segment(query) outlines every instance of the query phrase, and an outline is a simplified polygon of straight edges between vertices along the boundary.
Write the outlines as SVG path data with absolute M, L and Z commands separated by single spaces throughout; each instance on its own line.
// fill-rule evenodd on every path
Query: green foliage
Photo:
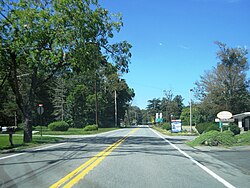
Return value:
M 86 125 L 88 126 L 84 127 L 84 131 L 94 131 L 98 130 L 98 126 L 96 125 Z
M 250 131 L 248 131 L 246 132 L 235 136 L 237 139 L 237 143 L 241 145 L 250 145 Z
M 53 122 L 48 125 L 48 128 L 52 131 L 67 131 L 69 128 L 69 126 L 67 122 L 63 121 L 55 121 L 57 122 Z
M 212 130 L 215 130 L 220 131 L 220 129 L 218 125 L 219 124 L 212 123 L 214 124 L 209 125 L 205 130 L 204 132 L 206 132 L 204 133 L 208 132 Z
M 32 121 L 36 124 L 37 116 L 33 107 L 42 101 L 47 103 L 45 104 L 44 121 L 50 122 L 54 110 L 54 117 L 58 119 L 72 119 L 77 121 L 77 127 L 80 120 L 86 118 L 91 125 L 93 118 L 93 100 L 94 92 L 91 88 L 95 84 L 91 83 L 86 84 L 89 88 L 90 92 L 79 96 L 84 96 L 84 103 L 86 100 L 89 106 L 76 105 L 81 99 L 75 100 L 73 106 L 75 117 L 70 114 L 65 113 L 65 105 L 66 93 L 64 93 L 64 87 L 58 87 L 53 101 L 51 98 L 52 94 L 47 92 L 51 86 L 52 80 L 67 75 L 84 74 L 89 71 L 94 76 L 103 67 L 115 68 L 115 71 L 121 73 L 128 72 L 128 67 L 131 56 L 130 49 L 132 46 L 126 41 L 122 41 L 114 44 L 110 43 L 110 39 L 113 38 L 115 33 L 119 32 L 123 25 L 121 14 L 112 14 L 106 9 L 102 8 L 98 1 L 91 1 L 87 0 L 79 1 L 18 1 L 14 3 L 8 0 L 3 0 L 1 10 L 4 14 L 0 19 L 0 31 L 1 35 L 0 56 L 0 70 L 1 92 L 3 85 L 6 93 L 13 92 L 12 96 L 0 93 L 0 98 L 6 101 L 7 95 L 16 99 L 4 104 L 12 107 L 4 108 L 0 99 L 0 122 L 3 118 L 4 121 L 14 119 L 10 116 L 6 116 L 6 114 L 11 114 L 19 108 L 26 123 L 25 127 L 24 142 L 31 142 L 32 136 Z M 122 107 L 130 99 L 122 97 Z M 80 91 L 74 89 L 75 85 L 67 91 L 73 90 L 77 95 Z M 111 59 L 114 64 L 110 67 L 107 61 Z M 3 109 L 8 109 L 9 113 L 2 112 Z M 124 110 L 122 109 L 119 115 L 123 116 Z M 107 79 L 101 73 L 100 78 Z M 80 110 L 84 110 L 83 114 L 78 113 Z M 76 85 L 84 83 L 79 81 Z M 106 104 L 110 104 L 109 100 Z M 79 110 L 76 109 L 80 106 Z M 82 115 L 88 114 L 89 116 Z
M 196 124 L 196 128 L 200 135 L 201 134 L 205 132 L 207 132 L 213 130 L 219 130 L 218 126 L 219 125 L 214 123 L 208 122 L 204 123 L 201 123 L 197 125 Z
M 163 122 L 162 129 L 169 130 L 171 129 L 171 127 L 170 123 L 164 123 Z
M 233 124 L 235 123 L 231 124 L 230 122 L 229 126 L 223 126 L 223 130 L 229 130 L 233 132 L 234 134 L 235 135 L 240 134 L 240 129 L 237 124 Z
M 179 119 L 182 111 L 183 106 L 183 100 L 184 100 L 181 95 L 176 95 L 175 97 L 171 90 L 167 90 L 169 91 L 164 91 L 165 95 L 162 99 L 158 98 L 155 98 L 151 100 L 148 100 L 147 111 L 148 112 L 146 118 L 147 116 L 146 121 L 152 121 L 152 119 L 155 119 L 155 114 L 161 112 L 162 112 L 164 121 L 166 122 L 170 122 L 171 121 L 171 117 L 174 119 Z
M 213 146 L 222 145 L 231 146 L 237 142 L 237 140 L 233 135 L 233 133 L 229 131 L 219 132 L 215 130 L 213 130 L 201 135 L 194 140 L 188 143 L 188 144 L 192 146 L 203 145 Z

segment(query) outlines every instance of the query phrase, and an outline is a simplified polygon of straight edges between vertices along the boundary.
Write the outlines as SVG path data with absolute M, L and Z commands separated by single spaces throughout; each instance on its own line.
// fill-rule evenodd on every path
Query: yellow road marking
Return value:
M 124 137 L 120 139 L 90 159 L 82 165 L 67 175 L 51 186 L 49 187 L 52 188 L 57 188 L 66 183 L 67 181 L 68 183 L 63 187 L 71 187 L 74 185 L 86 176 L 88 173 L 90 171 L 95 167 L 107 156 L 117 147 L 128 138 L 128 136 L 134 133 L 134 132 L 139 129 L 137 128 L 131 131 Z M 70 180 L 71 179 L 73 180 Z

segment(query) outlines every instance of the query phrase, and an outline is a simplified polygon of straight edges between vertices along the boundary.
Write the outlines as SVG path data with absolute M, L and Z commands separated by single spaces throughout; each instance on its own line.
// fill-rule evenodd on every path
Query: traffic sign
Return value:
M 44 113 L 44 109 L 43 104 L 39 104 L 37 110 L 38 114 L 41 115 Z

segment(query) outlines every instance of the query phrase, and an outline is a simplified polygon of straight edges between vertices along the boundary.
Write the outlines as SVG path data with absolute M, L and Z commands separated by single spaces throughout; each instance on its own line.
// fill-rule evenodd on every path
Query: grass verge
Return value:
M 170 136 L 196 136 L 199 134 L 194 132 L 193 133 L 187 132 L 172 133 L 171 131 L 164 129 L 161 128 L 156 126 L 153 126 L 152 128 L 162 133 L 163 134 Z
M 45 135 L 83 135 L 96 134 L 110 131 L 120 129 L 118 128 L 98 128 L 98 130 L 88 131 L 86 131 L 82 128 L 69 128 L 68 131 L 50 131 L 47 127 L 43 127 L 42 130 L 42 134 Z M 40 131 L 36 133 L 36 135 L 40 135 L 41 134 L 41 130 L 40 127 L 35 129 L 36 131 Z
M 43 144 L 54 143 L 63 140 L 63 138 L 52 137 L 40 136 L 33 136 L 32 142 L 30 143 L 24 143 L 23 140 L 23 136 L 21 135 L 22 136 L 17 135 L 13 135 L 13 146 L 10 145 L 9 140 L 9 136 L 7 135 L 0 135 L 0 152 L 4 150 L 6 150 L 15 151 L 13 150 L 28 148 L 38 146 Z

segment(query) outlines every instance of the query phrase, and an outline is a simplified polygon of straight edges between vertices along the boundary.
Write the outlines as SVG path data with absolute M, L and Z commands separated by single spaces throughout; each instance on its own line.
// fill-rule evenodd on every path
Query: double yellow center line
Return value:
M 132 134 L 139 129 L 137 128 L 131 131 L 124 137 L 120 139 L 116 142 L 111 145 L 96 155 L 83 164 L 67 175 L 51 186 L 49 187 L 52 188 L 57 188 L 61 186 L 67 188 L 69 188 L 73 186 L 86 176 L 91 170 L 95 167 L 107 156 L 117 147 L 122 143 Z

